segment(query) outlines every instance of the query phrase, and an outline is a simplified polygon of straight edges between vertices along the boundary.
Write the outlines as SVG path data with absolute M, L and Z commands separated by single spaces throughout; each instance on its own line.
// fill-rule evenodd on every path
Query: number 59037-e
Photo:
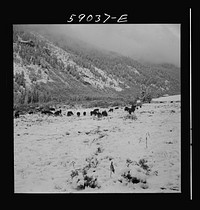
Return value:
M 127 19 L 128 15 L 126 14 L 121 15 L 119 18 L 111 16 L 111 15 L 104 13 L 104 15 L 94 15 L 90 14 L 86 16 L 85 14 L 75 15 L 77 14 L 71 14 L 71 15 L 67 21 L 68 23 L 72 23 L 73 21 L 77 21 L 77 19 L 79 23 L 80 22 L 84 20 L 87 22 L 92 22 L 90 21 L 97 23 L 102 21 L 102 23 L 106 23 L 109 19 L 116 19 L 116 22 L 119 23 L 125 22 L 129 21 Z

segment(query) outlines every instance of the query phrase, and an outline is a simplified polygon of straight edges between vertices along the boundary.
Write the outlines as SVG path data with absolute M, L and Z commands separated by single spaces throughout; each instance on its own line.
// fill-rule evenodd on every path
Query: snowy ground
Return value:
M 153 99 L 152 98 L 152 103 L 155 102 L 172 102 L 170 101 L 176 102 L 180 102 L 181 100 L 181 96 L 179 95 L 172 95 L 174 96 L 161 97 Z
M 142 108 L 136 110 L 132 117 L 121 108 L 117 109 L 110 113 L 108 117 L 100 118 L 92 117 L 88 114 L 92 109 L 83 109 L 71 110 L 82 112 L 80 117 L 75 116 L 67 117 L 64 110 L 62 117 L 44 116 L 38 114 L 21 116 L 20 118 L 14 120 L 14 164 L 15 192 L 52 192 L 65 193 L 76 192 L 80 193 L 89 192 L 102 193 L 106 192 L 119 193 L 126 193 L 177 192 L 181 192 L 181 185 L 180 187 L 181 176 L 180 172 L 181 168 L 180 150 L 181 146 L 180 129 L 181 129 L 180 116 L 181 107 L 179 102 L 171 103 L 157 103 L 143 104 Z M 115 173 L 111 173 L 110 167 L 111 161 L 113 162 Z M 87 112 L 86 116 L 82 115 L 83 111 Z

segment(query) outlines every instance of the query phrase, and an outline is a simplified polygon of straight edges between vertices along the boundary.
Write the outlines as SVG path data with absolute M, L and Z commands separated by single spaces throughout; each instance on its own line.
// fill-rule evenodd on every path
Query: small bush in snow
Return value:
M 89 173 L 88 175 L 88 171 L 92 168 L 96 168 L 96 167 L 98 163 L 97 159 L 92 157 L 93 158 L 88 158 L 85 160 L 89 163 L 81 169 L 77 170 L 72 170 L 71 175 L 72 180 L 72 184 L 75 189 L 80 190 L 87 188 L 85 187 L 96 188 L 100 188 L 100 186 L 97 180 L 97 176 L 93 173 Z
M 121 173 L 121 178 L 123 178 L 118 180 L 122 183 L 126 183 L 139 184 L 137 183 L 143 184 L 141 183 L 145 184 L 147 183 L 146 178 L 146 170 L 145 170 L 138 164 L 135 163 L 135 161 L 130 161 L 132 160 L 128 159 L 127 158 L 126 163 L 128 163 L 127 167 L 122 170 Z M 143 162 L 142 160 L 139 162 Z M 144 187 L 145 189 L 145 186 Z
M 72 170 L 70 175 L 71 175 L 72 180 L 75 176 L 78 176 L 78 171 L 76 170 Z
M 147 171 L 150 170 L 148 165 L 146 164 L 147 162 L 148 161 L 144 159 L 140 159 L 138 163 L 139 163 L 139 164 L 143 169 Z
M 97 177 L 90 174 L 91 175 L 85 174 L 80 174 L 78 175 L 73 177 L 73 181 L 72 182 L 75 189 L 80 190 L 87 188 L 85 187 L 96 188 L 100 188 L 100 186 L 97 180 Z

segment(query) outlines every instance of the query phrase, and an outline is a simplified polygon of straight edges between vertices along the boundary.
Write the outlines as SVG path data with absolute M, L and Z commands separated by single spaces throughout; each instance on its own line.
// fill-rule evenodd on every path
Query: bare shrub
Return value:
M 99 188 L 101 187 L 98 182 L 97 180 L 97 176 L 93 173 L 88 173 L 88 171 L 92 168 L 96 168 L 96 167 L 98 163 L 97 159 L 92 157 L 93 158 L 88 158 L 85 160 L 89 163 L 82 168 L 83 169 L 78 169 L 72 170 L 71 174 L 72 184 L 73 182 L 73 187 L 78 190 L 82 190 L 86 188 L 86 187 L 95 188 Z
M 139 182 L 143 183 L 146 183 L 146 180 L 144 176 L 140 173 L 135 173 L 135 171 L 130 169 L 131 170 L 128 170 L 121 174 L 121 175 L 128 183 L 130 182 L 134 184 L 141 183 Z
M 149 166 L 147 164 L 148 161 L 143 158 L 144 159 L 140 159 L 138 163 L 139 163 L 140 167 L 146 171 L 146 174 L 149 174 L 151 170 Z

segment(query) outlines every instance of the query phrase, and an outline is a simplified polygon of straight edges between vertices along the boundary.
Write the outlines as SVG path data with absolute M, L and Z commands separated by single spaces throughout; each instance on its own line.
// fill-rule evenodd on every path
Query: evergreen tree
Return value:
M 15 81 L 19 86 L 23 86 L 25 89 L 25 83 L 24 72 L 22 71 L 21 75 L 20 73 L 16 73 L 15 76 Z

